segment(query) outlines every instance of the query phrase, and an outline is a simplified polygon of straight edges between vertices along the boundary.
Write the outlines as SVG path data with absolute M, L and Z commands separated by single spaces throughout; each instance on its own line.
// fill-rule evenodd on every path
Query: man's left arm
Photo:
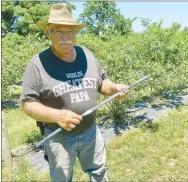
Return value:
M 102 95 L 109 96 L 110 96 L 121 90 L 123 88 L 127 87 L 127 85 L 114 83 L 110 80 L 108 79 L 106 79 L 102 81 L 101 87 L 100 91 Z M 116 98 L 120 99 L 124 99 L 128 93 L 128 91 L 123 92 L 125 93 L 120 93 L 118 97 Z

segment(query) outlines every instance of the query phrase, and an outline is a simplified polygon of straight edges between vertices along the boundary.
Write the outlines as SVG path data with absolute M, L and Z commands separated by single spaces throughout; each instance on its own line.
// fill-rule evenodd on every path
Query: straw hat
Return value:
M 72 13 L 72 7 L 67 4 L 55 4 L 51 6 L 50 11 L 49 17 L 48 21 L 40 21 L 36 22 L 37 26 L 42 29 L 46 31 L 46 28 L 49 23 L 51 24 L 55 24 L 68 25 L 75 27 L 75 30 L 79 30 L 84 28 L 86 25 L 84 24 L 76 23 L 73 18 Z

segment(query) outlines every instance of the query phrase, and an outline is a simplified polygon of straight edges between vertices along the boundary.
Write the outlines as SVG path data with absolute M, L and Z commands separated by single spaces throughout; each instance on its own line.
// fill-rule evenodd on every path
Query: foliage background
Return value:
M 102 66 L 104 67 L 111 79 L 115 82 L 128 84 L 145 75 L 151 74 L 152 78 L 148 84 L 144 84 L 136 89 L 137 93 L 132 94 L 131 100 L 137 100 L 145 96 L 155 96 L 167 91 L 172 92 L 176 91 L 187 84 L 188 68 L 187 64 L 188 54 L 188 30 L 180 30 L 181 25 L 174 23 L 170 28 L 162 29 L 162 21 L 153 23 L 143 19 L 143 26 L 145 26 L 145 31 L 141 33 L 133 32 L 131 28 L 132 24 L 136 17 L 132 20 L 124 18 L 116 7 L 115 2 L 90 2 L 86 2 L 84 11 L 80 16 L 78 21 L 87 23 L 87 28 L 78 34 L 77 43 L 80 45 L 85 46 L 92 50 Z M 21 83 L 24 70 L 32 56 L 47 48 L 50 44 L 43 32 L 37 28 L 35 22 L 39 20 L 47 20 L 49 8 L 52 3 L 32 1 L 31 2 L 17 1 L 6 1 L 2 3 L 2 100 L 6 101 L 14 98 L 14 86 Z
M 77 21 L 83 22 L 87 24 L 87 28 L 78 33 L 77 39 L 77 43 L 90 49 L 94 54 L 102 66 L 106 71 L 110 79 L 115 82 L 129 84 L 146 75 L 151 74 L 151 79 L 136 87 L 132 90 L 125 101 L 113 101 L 108 107 L 110 111 L 105 107 L 98 111 L 98 115 L 103 117 L 105 113 L 111 113 L 113 117 L 123 120 L 122 110 L 143 99 L 159 97 L 166 92 L 173 94 L 188 86 L 188 28 L 180 29 L 181 25 L 177 23 L 172 24 L 169 28 L 162 28 L 162 21 L 153 23 L 147 19 L 143 19 L 142 23 L 145 28 L 145 32 L 136 32 L 132 31 L 132 24 L 137 17 L 132 19 L 126 18 L 121 15 L 114 2 L 106 2 L 100 1 L 96 2 L 90 1 L 85 3 L 85 9 Z M 187 173 L 185 172 L 186 152 L 184 152 L 187 143 L 179 141 L 185 138 L 187 142 L 187 123 L 187 109 L 181 113 L 175 113 L 172 118 L 159 125 L 159 130 L 151 134 L 151 131 L 139 132 L 132 131 L 126 138 L 121 138 L 111 145 L 108 151 L 109 164 L 111 173 L 110 178 L 114 180 L 118 178 L 134 180 L 135 179 L 139 180 L 170 181 L 177 179 L 187 179 Z M 31 57 L 49 47 L 50 43 L 43 32 L 35 26 L 36 21 L 41 20 L 47 20 L 50 5 L 57 2 L 39 1 L 2 1 L 2 8 L 2 97 L 2 102 L 18 100 L 22 89 L 21 85 L 23 77 L 23 72 Z M 11 147 L 15 147 L 27 143 L 32 143 L 42 139 L 35 124 L 32 119 L 24 115 L 19 109 L 5 110 L 9 133 Z M 5 181 L 26 181 L 30 180 L 39 181 L 48 181 L 49 177 L 34 174 L 29 163 L 18 157 L 14 171 L 4 169 L 3 173 Z M 168 162 L 175 161 L 179 161 L 175 174 L 170 166 L 167 171 Z M 75 179 L 81 178 L 86 179 L 76 165 Z M 125 164 L 129 164 L 129 169 L 124 172 Z M 117 154 L 122 156 L 118 158 L 122 161 L 117 161 Z M 169 138 L 164 140 L 162 133 Z M 164 161 L 159 157 L 165 155 Z M 125 155 L 125 150 L 129 150 L 127 155 Z M 164 167 L 163 176 L 160 173 Z M 170 138 L 172 142 L 168 147 Z M 152 174 L 151 170 L 157 173 Z M 156 143 L 156 147 L 151 145 Z M 139 141 L 142 145 L 138 146 Z M 176 129 L 176 135 L 173 135 Z M 145 160 L 150 157 L 151 160 Z

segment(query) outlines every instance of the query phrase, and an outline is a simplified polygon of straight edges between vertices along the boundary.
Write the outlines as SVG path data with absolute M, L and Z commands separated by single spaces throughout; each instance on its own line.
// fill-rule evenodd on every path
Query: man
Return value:
M 106 156 L 104 142 L 95 120 L 95 112 L 85 117 L 81 117 L 82 113 L 96 105 L 97 101 L 97 92 L 107 95 L 111 95 L 122 89 L 126 85 L 112 83 L 106 76 L 105 72 L 100 66 L 93 54 L 88 49 L 79 46 L 75 46 L 75 36 L 77 31 L 85 27 L 85 24 L 76 24 L 72 18 L 71 7 L 65 4 L 56 4 L 51 7 L 48 22 L 37 22 L 37 25 L 44 30 L 51 41 L 51 47 L 33 57 L 25 69 L 23 85 L 23 90 L 21 98 L 23 111 L 35 120 L 42 121 L 45 125 L 45 134 L 46 136 L 53 132 L 57 128 L 62 127 L 63 131 L 59 133 L 46 142 L 45 147 L 49 162 L 51 181 L 72 181 L 74 163 L 78 156 L 82 169 L 89 174 L 90 180 L 98 182 L 103 181 L 108 181 L 106 163 Z M 127 92 L 120 95 L 119 98 L 124 98 Z

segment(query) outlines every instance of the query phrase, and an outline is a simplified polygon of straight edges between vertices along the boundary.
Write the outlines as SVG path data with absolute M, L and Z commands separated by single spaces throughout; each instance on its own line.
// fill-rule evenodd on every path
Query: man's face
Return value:
M 48 36 L 52 43 L 52 44 L 58 52 L 71 50 L 75 42 L 76 31 L 75 31 L 73 26 L 69 26 L 57 25 L 51 24 L 49 25 L 48 26 L 48 31 L 49 35 Z

